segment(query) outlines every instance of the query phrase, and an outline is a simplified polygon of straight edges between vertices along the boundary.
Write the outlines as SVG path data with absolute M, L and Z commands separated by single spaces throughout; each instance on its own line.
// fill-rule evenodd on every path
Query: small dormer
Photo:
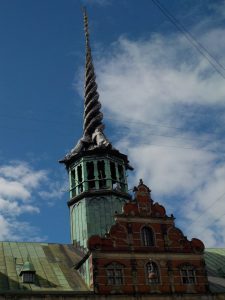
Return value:
M 23 265 L 19 275 L 22 277 L 22 282 L 25 283 L 34 283 L 35 281 L 35 274 L 36 272 L 32 263 L 28 261 L 26 261 Z

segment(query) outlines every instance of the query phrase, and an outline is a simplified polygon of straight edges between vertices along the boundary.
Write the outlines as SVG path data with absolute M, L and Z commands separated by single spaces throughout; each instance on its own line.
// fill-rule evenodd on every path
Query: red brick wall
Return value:
M 89 240 L 89 248 L 91 252 L 90 261 L 90 271 L 92 279 L 91 285 L 97 293 L 104 294 L 120 293 L 127 294 L 138 293 L 142 294 L 149 293 L 198 293 L 203 294 L 208 292 L 208 285 L 203 256 L 204 245 L 200 240 L 196 239 L 188 240 L 179 229 L 175 227 L 173 216 L 167 216 L 165 208 L 152 200 L 150 194 L 150 190 L 144 184 L 140 184 L 136 190 L 135 199 L 129 203 L 125 204 L 123 214 L 119 215 L 115 215 L 115 225 L 112 226 L 109 232 L 104 238 L 97 236 L 92 236 Z M 107 275 L 107 266 L 113 263 L 122 264 L 123 280 L 123 284 L 110 284 Z M 150 260 L 158 266 L 160 280 L 159 283 L 149 283 L 146 271 L 146 265 Z M 196 282 L 193 284 L 183 284 L 180 268 L 184 265 L 192 266 L 194 270 Z M 154 245 L 150 246 L 143 245 L 141 231 L 144 226 L 151 228 L 154 236 Z

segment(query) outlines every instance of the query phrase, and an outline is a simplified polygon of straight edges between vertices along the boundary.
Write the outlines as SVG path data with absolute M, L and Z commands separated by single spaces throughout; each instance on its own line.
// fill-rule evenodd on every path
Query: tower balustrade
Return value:
M 126 193 L 128 192 L 125 167 L 123 161 L 118 161 L 118 159 L 109 158 L 105 157 L 97 157 L 94 159 L 93 157 L 87 158 L 89 157 L 81 159 L 71 166 L 69 171 L 70 185 L 70 199 L 74 198 L 84 192 L 92 192 L 102 190 L 113 190 Z

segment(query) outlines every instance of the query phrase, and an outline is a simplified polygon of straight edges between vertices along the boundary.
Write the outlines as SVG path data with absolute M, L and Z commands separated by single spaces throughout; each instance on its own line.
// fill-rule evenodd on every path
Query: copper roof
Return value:
M 214 293 L 225 293 L 225 248 L 207 248 L 205 251 L 204 257 L 205 259 L 207 271 L 208 278 L 210 287 L 210 291 Z
M 23 292 L 27 291 L 38 292 L 42 291 L 51 292 L 57 291 L 64 292 L 87 292 L 89 291 L 87 287 L 78 272 L 74 269 L 74 265 L 78 263 L 82 257 L 81 255 L 75 247 L 71 245 L 42 243 L 22 242 L 0 242 L 0 294 L 8 291 L 15 292 L 19 291 Z M 21 277 L 19 275 L 22 268 L 28 257 L 36 272 L 35 277 L 35 283 L 33 284 L 23 283 Z

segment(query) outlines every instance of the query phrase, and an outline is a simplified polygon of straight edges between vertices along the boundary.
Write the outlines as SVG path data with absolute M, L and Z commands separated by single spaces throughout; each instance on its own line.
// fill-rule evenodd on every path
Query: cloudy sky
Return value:
M 68 152 L 82 135 L 84 41 L 81 5 L 85 4 L 88 8 L 92 50 L 108 137 L 117 148 L 127 154 L 135 170 L 128 174 L 130 188 L 137 184 L 140 177 L 152 189 L 152 199 L 166 206 L 168 214 L 174 213 L 177 224 L 189 238 L 200 237 L 208 247 L 224 247 L 225 239 L 225 90 L 225 1 L 193 0 L 154 1 L 144 0 L 140 1 L 120 0 L 97 0 L 81 1 L 75 0 L 15 1 L 0 0 L 0 31 L 1 37 L 0 58 L 1 62 L 0 75 L 0 139 L 0 240 L 27 240 L 69 243 L 69 215 L 67 206 L 68 194 L 67 174 L 63 166 L 58 164 L 58 160 Z

